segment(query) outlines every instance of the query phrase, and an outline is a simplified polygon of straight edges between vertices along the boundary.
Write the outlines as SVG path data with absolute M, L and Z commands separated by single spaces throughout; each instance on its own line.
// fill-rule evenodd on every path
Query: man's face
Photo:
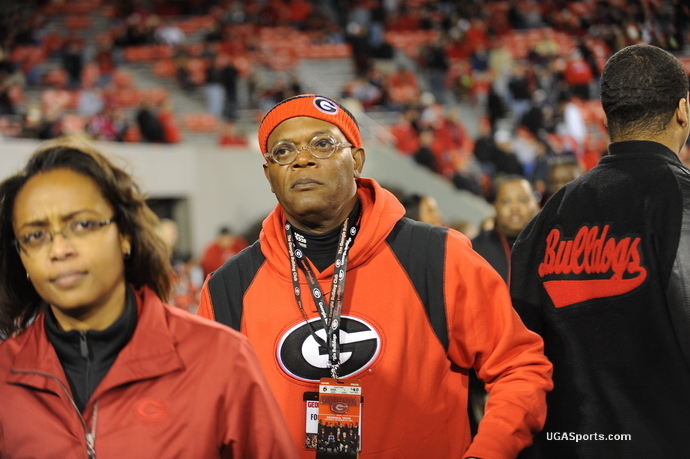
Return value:
M 435 198 L 431 196 L 423 196 L 420 202 L 419 211 L 419 220 L 433 225 L 443 225 L 443 220 L 442 215 L 437 202 Z
M 549 192 L 553 194 L 568 183 L 577 178 L 580 174 L 578 166 L 569 164 L 558 164 L 551 168 L 549 175 Z
M 289 221 L 301 229 L 314 232 L 321 232 L 329 230 L 338 225 L 347 217 L 356 194 L 355 178 L 360 175 L 364 162 L 364 150 L 360 148 L 344 147 L 337 149 L 329 158 L 321 159 L 314 157 L 308 148 L 301 150 L 291 164 L 281 165 L 270 161 L 264 164 L 264 172 L 273 192 L 284 210 Z M 298 117 L 288 119 L 277 126 L 268 138 L 268 152 L 278 141 L 290 141 L 300 148 L 306 146 L 317 135 L 329 135 L 339 142 L 348 143 L 344 135 L 337 126 L 322 120 L 308 117 Z
M 494 205 L 496 213 L 496 224 L 499 230 L 505 235 L 509 237 L 516 237 L 519 233 L 526 225 L 537 213 L 539 209 L 536 199 L 533 194 L 529 183 L 525 180 L 509 180 L 501 185 L 498 189 Z

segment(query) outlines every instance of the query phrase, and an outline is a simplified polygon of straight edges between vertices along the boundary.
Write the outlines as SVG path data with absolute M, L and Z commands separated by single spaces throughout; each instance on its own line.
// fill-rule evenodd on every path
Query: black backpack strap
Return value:
M 437 337 L 447 352 L 448 349 L 448 334 L 444 290 L 445 249 L 448 229 L 443 227 L 429 225 L 406 218 L 402 218 L 395 226 L 387 238 L 387 242 L 393 252 L 408 275 L 424 306 L 431 325 Z
M 216 321 L 229 326 L 239 331 L 241 326 L 244 294 L 251 284 L 260 267 L 264 263 L 265 258 L 261 251 L 259 241 L 256 242 L 236 255 L 225 263 L 222 267 L 212 273 L 207 283 Z

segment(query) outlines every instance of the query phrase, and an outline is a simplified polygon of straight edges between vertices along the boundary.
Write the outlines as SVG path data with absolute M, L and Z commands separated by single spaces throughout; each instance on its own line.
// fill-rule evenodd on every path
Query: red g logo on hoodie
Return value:
M 640 243 L 642 238 L 629 236 L 618 239 L 608 235 L 610 226 L 605 224 L 602 228 L 598 226 L 580 228 L 574 238 L 564 238 L 559 229 L 554 229 L 547 235 L 544 261 L 539 265 L 538 273 L 541 278 L 550 277 L 543 284 L 554 305 L 558 308 L 593 299 L 621 295 L 632 291 L 643 283 L 647 275 L 647 269 L 641 265 Z

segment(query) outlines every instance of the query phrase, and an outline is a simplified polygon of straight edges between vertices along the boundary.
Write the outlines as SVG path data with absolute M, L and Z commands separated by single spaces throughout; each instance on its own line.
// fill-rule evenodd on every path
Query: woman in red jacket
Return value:
M 211 458 L 226 457 L 295 457 L 294 447 L 249 343 L 240 333 L 162 303 L 171 293 L 171 269 L 164 244 L 154 230 L 157 220 L 131 176 L 86 144 L 61 139 L 42 146 L 31 157 L 23 170 L 0 183 L 0 333 L 8 338 L 0 346 L 0 457 L 82 458 L 107 457 Z

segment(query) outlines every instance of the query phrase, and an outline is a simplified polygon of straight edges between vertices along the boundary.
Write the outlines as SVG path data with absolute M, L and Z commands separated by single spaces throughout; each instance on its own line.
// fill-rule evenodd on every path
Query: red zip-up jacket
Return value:
M 77 409 L 61 364 L 45 332 L 43 314 L 21 334 L 0 343 L 0 458 L 83 459 L 88 457 L 119 458 L 201 459 L 206 458 L 295 458 L 296 452 L 276 404 L 247 339 L 235 331 L 162 303 L 150 289 L 145 287 L 137 292 L 138 320 L 133 336 L 121 351 L 109 371 L 93 393 L 82 414 Z
M 545 394 L 552 388 L 551 365 L 544 356 L 542 338 L 526 329 L 513 309 L 505 282 L 483 258 L 472 249 L 468 239 L 459 232 L 403 218 L 404 208 L 394 196 L 370 179 L 358 179 L 358 196 L 362 210 L 360 230 L 349 252 L 341 324 L 341 376 L 361 379 L 364 399 L 361 458 L 514 458 L 542 426 L 546 415 Z M 304 392 L 318 390 L 318 379 L 329 374 L 325 364 L 327 357 L 320 354 L 294 298 L 284 225 L 287 219 L 279 205 L 264 222 L 259 242 L 237 255 L 209 277 L 202 291 L 199 313 L 237 328 L 249 337 L 278 400 L 296 444 L 302 449 L 305 442 L 305 411 Z M 467 409 L 468 369 L 474 367 L 491 395 L 477 436 L 471 441 Z M 322 332 L 319 317 L 311 297 L 303 296 L 304 308 L 312 327 Z M 316 274 L 322 291 L 329 292 L 334 266 Z M 212 297 L 211 285 L 223 285 L 226 298 Z M 298 275 L 302 291 L 309 291 L 302 272 Z M 314 451 L 302 450 L 301 458 L 314 458 Z

